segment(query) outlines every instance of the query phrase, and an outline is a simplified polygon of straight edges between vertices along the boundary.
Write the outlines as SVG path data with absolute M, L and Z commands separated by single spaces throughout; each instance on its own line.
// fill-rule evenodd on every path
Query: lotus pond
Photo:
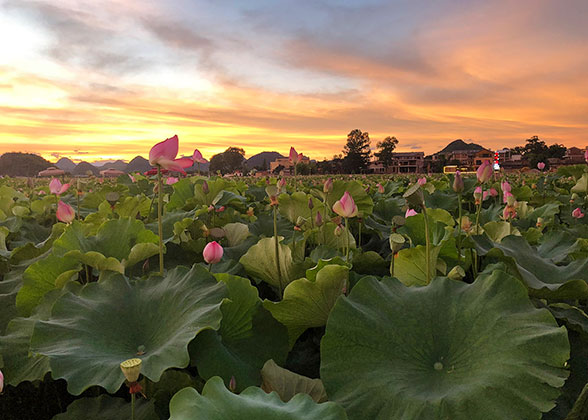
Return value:
M 588 414 L 588 217 L 583 217 L 587 205 L 588 175 L 586 164 L 548 172 L 476 175 L 456 179 L 451 174 L 425 177 L 356 176 L 267 178 L 186 177 L 157 185 L 157 176 L 122 176 L 115 180 L 62 180 L 71 186 L 50 189 L 47 180 L 0 179 L 0 368 L 3 378 L 0 412 L 1 419 L 170 419 L 328 419 L 468 419 L 585 419 Z

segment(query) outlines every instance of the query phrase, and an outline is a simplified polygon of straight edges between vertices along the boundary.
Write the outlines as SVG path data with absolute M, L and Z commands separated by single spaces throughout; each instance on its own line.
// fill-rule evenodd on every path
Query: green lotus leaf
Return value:
M 260 279 L 275 287 L 280 287 L 275 255 L 275 247 L 274 238 L 262 238 L 243 255 L 239 261 L 245 268 L 248 274 Z M 279 262 L 282 281 L 282 287 L 294 280 L 303 276 L 305 268 L 304 264 L 294 262 L 291 247 L 283 244 L 279 242 Z M 279 241 L 283 241 L 283 237 L 279 236 Z
M 36 323 L 31 342 L 31 350 L 49 357 L 53 377 L 66 379 L 69 393 L 78 395 L 90 386 L 99 385 L 111 393 L 115 392 L 125 379 L 118 365 L 123 361 L 136 356 L 143 360 L 142 373 L 152 381 L 158 381 L 163 371 L 172 367 L 185 367 L 189 364 L 188 343 L 201 331 L 207 329 L 219 329 L 221 317 L 220 305 L 227 292 L 224 284 L 218 282 L 201 266 L 195 265 L 191 269 L 179 267 L 168 272 L 164 278 L 154 276 L 146 280 L 131 281 L 120 275 L 110 276 L 100 282 L 86 285 L 78 295 L 66 293 L 55 302 L 50 319 Z
M 548 259 L 554 263 L 560 263 L 567 259 L 569 255 L 582 249 L 581 241 L 582 240 L 564 231 L 550 231 L 544 235 L 541 242 L 537 247 L 537 251 L 542 258 Z
M 25 316 L 29 316 L 45 294 L 53 289 L 60 288 L 81 270 L 82 266 L 76 259 L 68 257 L 58 257 L 54 255 L 49 255 L 48 257 L 32 264 L 23 272 L 23 285 L 19 291 L 16 298 L 16 303 L 19 313 Z
M 186 387 L 202 387 L 203 383 L 202 379 L 193 377 L 184 370 L 169 369 L 164 372 L 158 382 L 154 383 L 149 383 L 144 386 L 144 391 L 148 400 L 153 400 L 156 411 L 160 419 L 169 419 L 169 403 L 171 399 L 177 392 Z
M 249 228 L 246 224 L 242 223 L 229 223 L 222 227 L 225 232 L 226 237 L 230 247 L 238 246 L 240 244 L 250 235 Z
M 102 271 L 109 270 L 124 273 L 125 268 L 129 267 L 158 253 L 158 236 L 146 229 L 141 221 L 127 218 L 106 221 L 98 230 L 96 236 L 86 236 L 83 225 L 75 221 L 67 228 L 62 236 L 56 240 L 53 246 L 55 255 L 72 257 L 81 262 Z
M 360 274 L 371 274 L 383 276 L 387 275 L 389 271 L 389 265 L 391 264 L 376 252 L 372 251 L 366 251 L 368 252 L 358 253 L 353 255 L 353 270 Z
M 421 286 L 427 284 L 426 265 L 426 247 L 421 244 L 413 248 L 406 248 L 399 251 L 394 259 L 393 272 L 392 274 L 403 283 L 408 286 Z M 438 256 L 442 246 L 431 246 L 430 253 L 429 268 L 432 279 L 435 275 L 437 270 Z
M 61 236 L 66 227 L 66 225 L 62 223 L 57 223 L 52 226 L 51 235 L 46 239 L 39 243 L 35 243 L 29 242 L 12 250 L 10 257 L 11 264 L 15 265 L 27 260 L 30 260 L 40 256 L 49 250 L 52 246 L 55 240 Z
M 294 281 L 285 288 L 283 300 L 279 302 L 264 301 L 263 305 L 271 312 L 274 317 L 288 328 L 289 339 L 291 347 L 300 335 L 308 328 L 325 326 L 336 299 L 348 289 L 349 273 L 349 268 L 341 265 L 328 265 L 321 269 L 316 276 L 316 280 L 313 281 L 303 278 Z
M 263 306 L 258 294 L 258 290 L 253 286 L 248 279 L 223 273 L 215 274 L 218 280 L 226 284 L 230 297 L 222 303 L 221 310 L 223 317 L 218 331 L 204 331 L 195 338 L 190 345 L 190 353 L 192 361 L 198 368 L 199 375 L 205 379 L 215 376 L 223 377 L 224 382 L 228 385 L 232 375 L 236 380 L 238 392 L 252 385 L 258 385 L 262 382 L 260 372 L 266 360 L 274 358 L 282 363 L 285 362 L 288 351 L 288 336 L 286 328 L 272 317 Z
M 290 195 L 286 193 L 280 194 L 278 198 L 279 202 L 278 208 L 281 215 L 288 219 L 292 223 L 296 224 L 299 217 L 309 219 L 315 215 L 308 206 L 310 196 L 303 192 L 295 192 Z
M 353 288 L 349 297 L 339 299 L 331 313 L 321 345 L 321 376 L 330 399 L 343 405 L 351 419 L 445 419 L 460 420 L 483 419 L 541 419 L 541 413 L 551 410 L 569 373 L 563 368 L 570 355 L 570 348 L 565 327 L 558 327 L 552 315 L 545 309 L 536 309 L 528 298 L 525 288 L 515 279 L 500 271 L 491 275 L 479 277 L 472 285 L 440 277 L 423 287 L 406 287 L 396 279 L 385 278 L 380 282 L 373 278 L 364 278 Z
M 356 248 L 356 241 L 351 232 L 346 233 L 348 238 L 346 240 L 345 230 L 344 228 L 339 236 L 335 235 L 336 224 L 331 222 L 327 222 L 322 226 L 320 231 L 317 234 L 321 244 L 322 244 L 335 249 L 343 249 L 347 244 L 347 240 L 349 241 L 349 248 Z
M 309 395 L 315 402 L 319 403 L 327 401 L 327 395 L 321 380 L 319 379 L 312 379 L 292 372 L 279 366 L 272 360 L 268 360 L 263 367 L 261 373 L 263 381 L 261 387 L 265 392 L 269 393 L 275 391 L 284 402 L 291 400 L 294 396 L 301 393 Z
M 106 395 L 102 395 L 96 398 L 83 398 L 76 400 L 68 406 L 66 412 L 57 415 L 51 420 L 110 420 L 131 419 L 131 403 L 121 398 L 117 398 Z M 141 398 L 136 398 L 135 407 L 134 420 L 159 420 L 159 416 L 156 413 L 152 402 L 146 400 Z
M 511 235 L 522 236 L 517 228 L 512 226 L 510 222 L 504 221 L 492 221 L 487 223 L 483 227 L 484 231 L 489 238 L 494 242 L 499 243 L 505 237 Z
M 304 394 L 299 394 L 286 403 L 282 401 L 276 393 L 267 394 L 262 389 L 255 387 L 250 387 L 238 395 L 231 392 L 225 387 L 221 378 L 215 376 L 207 382 L 201 394 L 192 388 L 186 388 L 178 392 L 172 399 L 170 403 L 170 420 L 191 420 L 197 418 L 203 418 L 209 420 L 224 420 L 228 419 L 251 420 L 345 420 L 347 417 L 343 408 L 331 402 L 317 404 L 308 396 Z
M 586 193 L 587 190 L 588 192 L 588 173 L 583 173 L 581 177 L 578 179 L 576 184 L 571 188 L 570 192 L 573 193 L 581 194 Z
M 575 260 L 566 265 L 556 265 L 549 259 L 541 257 L 537 251 L 523 238 L 519 236 L 508 236 L 502 239 L 501 243 L 494 243 L 485 236 L 472 236 L 479 254 L 505 259 L 505 255 L 512 258 L 511 262 L 516 268 L 520 276 L 531 290 L 532 294 L 538 297 L 561 299 L 575 299 L 588 297 L 588 259 Z

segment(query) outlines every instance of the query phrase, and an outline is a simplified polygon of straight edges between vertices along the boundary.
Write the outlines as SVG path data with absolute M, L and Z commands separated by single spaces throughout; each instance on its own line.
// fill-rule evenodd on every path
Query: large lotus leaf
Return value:
M 106 395 L 102 395 L 96 398 L 82 398 L 75 401 L 67 407 L 67 412 L 56 415 L 52 420 L 110 420 L 131 419 L 131 403 L 121 398 L 117 398 Z M 152 402 L 140 398 L 136 398 L 135 407 L 134 420 L 159 420 Z
M 336 249 L 342 249 L 347 246 L 347 241 L 349 242 L 349 246 L 351 249 L 356 248 L 356 242 L 354 237 L 351 232 L 347 232 L 347 239 L 345 233 L 344 228 L 338 236 L 335 233 L 337 226 L 336 224 L 331 222 L 326 222 L 317 233 L 320 243 L 329 247 Z
M 541 257 L 548 259 L 554 263 L 561 263 L 572 253 L 579 251 L 582 247 L 580 239 L 564 231 L 551 231 L 544 235 L 541 242 L 537 247 L 537 251 Z
M 53 245 L 55 254 L 61 256 L 68 256 L 76 259 L 101 271 L 108 270 L 123 273 L 125 268 L 129 267 L 158 253 L 158 236 L 146 229 L 141 221 L 128 218 L 122 218 L 105 222 L 98 230 L 97 236 L 86 237 L 82 224 L 75 221 L 66 229 L 64 233 Z
M 588 297 L 588 259 L 575 260 L 564 266 L 555 265 L 550 259 L 544 258 L 532 247 L 528 243 L 523 237 L 510 235 L 502 239 L 501 243 L 494 243 L 484 236 L 472 236 L 479 254 L 498 258 L 511 257 L 520 275 L 535 296 L 539 297 L 559 299 L 575 299 Z
M 285 217 L 291 222 L 295 224 L 297 223 L 298 217 L 302 217 L 306 219 L 313 217 L 313 214 L 308 206 L 310 196 L 303 192 L 295 192 L 291 195 L 284 193 L 278 197 L 279 201 L 279 206 L 278 208 L 281 215 Z
M 62 234 L 65 229 L 66 225 L 62 223 L 57 223 L 52 226 L 51 236 L 40 243 L 33 243 L 29 242 L 21 246 L 14 249 L 11 253 L 10 260 L 11 264 L 15 265 L 27 260 L 39 257 L 50 249 L 57 238 Z
M 571 188 L 570 192 L 573 193 L 582 194 L 586 194 L 588 191 L 588 173 L 584 173 L 577 181 L 577 183 Z
M 160 419 L 165 419 L 169 418 L 169 403 L 171 399 L 177 392 L 186 387 L 197 387 L 200 385 L 199 389 L 201 389 L 204 383 L 201 378 L 194 378 L 185 370 L 169 369 L 163 373 L 159 381 L 155 383 L 144 383 L 143 390 L 148 400 L 154 400 L 155 409 L 158 414 Z
M 229 419 L 252 420 L 341 420 L 348 419 L 343 408 L 332 402 L 317 404 L 307 395 L 299 394 L 286 403 L 282 401 L 276 393 L 267 394 L 262 389 L 255 387 L 249 387 L 240 394 L 235 394 L 226 389 L 220 377 L 214 377 L 207 382 L 201 396 L 194 388 L 186 388 L 177 393 L 170 402 L 170 420 L 189 420 L 200 418 L 211 420 L 225 420 Z
M 205 379 L 215 376 L 221 376 L 227 385 L 233 375 L 235 377 L 238 392 L 252 385 L 259 385 L 261 381 L 260 371 L 266 360 L 274 358 L 281 362 L 285 361 L 288 351 L 288 337 L 286 328 L 272 317 L 267 310 L 263 308 L 257 289 L 252 285 L 248 279 L 223 273 L 215 275 L 218 280 L 226 284 L 229 292 L 229 298 L 223 302 L 221 309 L 223 316 L 218 332 L 212 330 L 201 332 L 190 345 L 190 354 L 193 362 L 198 368 L 199 375 Z
M 252 234 L 259 237 L 272 237 L 274 234 L 273 215 L 269 214 L 263 214 L 263 213 L 258 216 L 256 221 L 249 225 L 249 229 Z M 278 216 L 277 219 L 277 226 L 278 236 L 282 236 L 285 238 L 290 238 L 293 236 L 294 228 L 293 224 L 285 218 Z
M 541 419 L 541 413 L 551 409 L 568 374 L 563 368 L 569 357 L 570 348 L 565 327 L 559 327 L 548 310 L 534 308 L 521 283 L 502 272 L 479 277 L 472 285 L 438 277 L 425 287 L 407 287 L 395 279 L 385 277 L 381 282 L 369 277 L 363 279 L 353 288 L 349 298 L 340 298 L 332 312 L 321 345 L 321 377 L 331 400 L 342 403 L 351 419 L 445 419 L 460 420 L 483 419 Z
M 408 235 L 414 245 L 426 245 L 426 236 L 424 218 L 424 214 L 420 213 L 419 214 L 406 218 L 405 225 L 400 228 L 399 232 Z M 452 229 L 447 229 L 447 226 L 451 226 L 455 223 L 448 224 L 445 220 L 439 220 L 428 215 L 429 221 L 429 232 L 431 244 L 438 245 L 445 239 L 449 238 L 454 230 Z
M 312 379 L 292 372 L 279 366 L 272 360 L 268 360 L 263 367 L 261 372 L 263 381 L 261 387 L 265 391 L 269 393 L 273 391 L 277 392 L 281 399 L 286 402 L 293 398 L 296 395 L 301 393 L 309 395 L 315 402 L 319 403 L 327 401 L 327 395 L 321 380 L 319 379 Z
M 512 226 L 510 222 L 504 221 L 493 221 L 486 223 L 483 227 L 484 231 L 489 238 L 494 242 L 499 243 L 505 237 L 511 235 L 515 235 L 519 236 L 521 235 L 518 229 Z
M 327 265 L 319 271 L 314 281 L 303 278 L 294 281 L 288 285 L 284 291 L 283 301 L 277 302 L 265 300 L 263 304 L 272 314 L 275 318 L 287 327 L 291 346 L 307 328 L 324 326 L 337 299 L 341 295 L 348 289 L 349 268 L 341 265 Z
M 56 288 L 60 288 L 80 271 L 82 267 L 78 260 L 70 257 L 58 257 L 54 255 L 49 255 L 48 257 L 32 264 L 23 272 L 23 285 L 19 291 L 16 298 L 16 303 L 18 310 L 21 315 L 28 316 L 46 293 Z
M 191 270 L 185 267 L 179 267 L 168 272 L 164 278 L 154 276 L 146 280 L 131 281 L 120 275 L 108 277 L 101 282 L 86 285 L 78 296 L 68 292 L 55 302 L 49 321 L 37 321 L 31 341 L 32 351 L 48 356 L 54 378 L 64 378 L 68 383 L 68 391 L 77 396 L 90 386 L 100 385 L 113 394 L 125 380 L 118 365 L 129 358 L 138 357 L 143 360 L 142 373 L 151 380 L 158 381 L 163 371 L 171 367 L 185 367 L 189 364 L 188 344 L 201 330 L 219 328 L 221 318 L 220 305 L 227 292 L 224 284 L 217 282 L 202 266 L 194 265 Z
M 421 286 L 427 284 L 426 261 L 426 247 L 421 244 L 413 248 L 406 248 L 399 251 L 394 258 L 393 272 L 393 276 L 397 278 L 403 283 L 408 286 L 416 285 Z M 437 269 L 438 256 L 442 246 L 431 246 L 430 250 L 429 271 L 431 278 L 435 277 Z
M 372 198 L 367 193 L 363 185 L 357 181 L 344 181 L 338 180 L 333 182 L 333 190 L 328 194 L 327 201 L 330 209 L 332 209 L 335 202 L 341 199 L 345 192 L 349 192 L 358 208 L 358 211 L 365 217 L 371 214 L 373 209 L 374 204 Z
M 373 251 L 366 251 L 368 252 L 358 253 L 353 255 L 353 270 L 360 274 L 371 274 L 383 276 L 388 274 L 390 263 L 377 253 Z
M 229 247 L 233 247 L 237 246 L 243 242 L 250 235 L 249 228 L 246 224 L 242 223 L 229 223 L 222 227 L 223 229 L 229 245 Z
M 260 279 L 275 287 L 280 287 L 280 283 L 279 279 L 275 253 L 275 246 L 274 237 L 260 239 L 257 244 L 253 246 L 243 255 L 239 261 L 245 268 L 248 274 Z M 278 244 L 279 252 L 279 259 L 280 273 L 283 287 L 295 279 L 302 277 L 304 275 L 305 267 L 304 263 L 298 263 L 293 260 L 293 255 L 291 247 L 280 243 L 284 239 L 280 235 Z
M 388 197 L 376 201 L 373 208 L 373 215 L 378 221 L 390 224 L 393 217 L 399 215 L 404 215 L 401 209 L 405 202 L 404 198 L 398 197 Z

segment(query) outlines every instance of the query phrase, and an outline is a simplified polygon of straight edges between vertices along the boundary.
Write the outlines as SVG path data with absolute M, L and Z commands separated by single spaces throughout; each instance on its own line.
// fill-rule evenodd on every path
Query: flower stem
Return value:
M 461 262 L 461 229 L 462 207 L 462 201 L 461 194 L 458 194 L 458 217 L 457 230 L 458 234 L 457 239 L 458 261 L 458 263 Z
M 158 225 L 159 247 L 159 259 L 160 275 L 163 276 L 164 268 L 163 245 L 163 227 L 162 222 L 163 200 L 163 196 L 162 192 L 163 186 L 162 179 L 161 168 L 158 164 L 157 168 L 158 184 Z
M 426 248 L 425 252 L 426 274 L 426 279 L 428 285 L 431 281 L 430 258 L 430 238 L 428 218 L 425 205 L 422 205 L 423 211 L 425 230 Z
M 277 209 L 274 205 L 273 211 L 274 233 L 275 254 L 277 274 L 278 274 L 279 294 L 281 300 L 283 296 L 283 287 L 281 274 L 281 270 L 279 256 L 279 242 L 277 230 Z
M 134 420 L 135 416 L 135 395 L 133 392 L 131 395 L 131 420 Z
M 348 218 L 344 218 L 345 222 L 345 227 L 346 245 L 346 256 L 345 261 L 348 262 L 349 258 L 349 250 L 350 246 L 349 235 L 348 222 Z

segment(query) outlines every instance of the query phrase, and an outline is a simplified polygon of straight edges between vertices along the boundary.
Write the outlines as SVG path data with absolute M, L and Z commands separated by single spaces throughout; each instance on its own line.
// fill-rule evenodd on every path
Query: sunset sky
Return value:
M 17 151 L 38 153 L 53 161 L 62 156 L 86 160 L 131 158 L 138 154 L 146 155 L 153 144 L 177 133 L 180 140 L 180 154 L 190 154 L 198 147 L 207 159 L 231 146 L 244 147 L 248 156 L 269 149 L 286 154 L 292 145 L 309 157 L 322 160 L 341 152 L 348 132 L 356 128 L 369 132 L 373 146 L 389 134 L 399 138 L 398 150 L 434 152 L 458 137 L 492 148 L 520 145 L 533 134 L 548 142 L 581 147 L 588 146 L 588 1 L 584 0 L 406 0 L 402 1 L 268 0 L 227 1 L 219 0 L 0 0 L 0 152 Z

